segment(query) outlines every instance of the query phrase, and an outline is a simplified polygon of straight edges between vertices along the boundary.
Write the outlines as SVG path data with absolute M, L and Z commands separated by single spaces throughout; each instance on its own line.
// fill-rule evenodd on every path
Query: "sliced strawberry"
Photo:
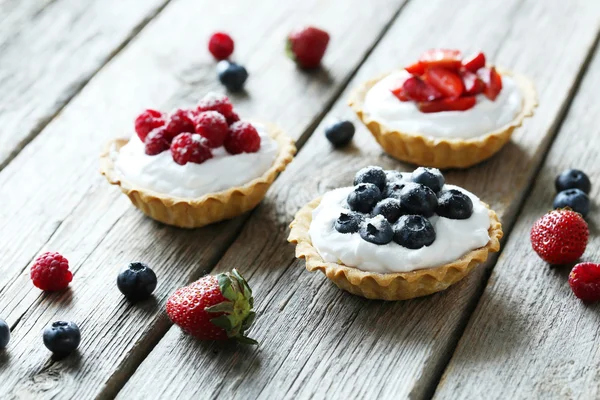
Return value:
M 405 96 L 410 100 L 417 101 L 417 102 L 424 101 L 431 101 L 442 97 L 442 93 L 432 86 L 418 77 L 413 76 L 404 81 L 402 86 L 402 90 Z
M 400 100 L 400 101 L 405 102 L 411 101 L 411 100 L 406 94 L 404 91 L 403 87 L 402 85 L 394 89 L 391 89 L 392 94 Z
M 468 71 L 464 71 L 461 75 L 462 75 L 463 83 L 465 87 L 464 94 L 469 95 L 475 95 L 479 94 L 483 92 L 486 86 L 482 80 L 474 73 Z
M 439 49 L 431 49 L 422 54 L 419 60 L 426 68 L 433 67 L 439 67 L 446 68 L 454 70 L 458 70 L 462 64 L 462 55 L 459 50 Z
M 456 73 L 445 68 L 435 67 L 427 69 L 424 75 L 425 81 L 434 87 L 443 94 L 444 97 L 460 97 L 464 90 L 464 85 L 460 76 Z
M 485 55 L 481 52 L 480 52 L 475 55 L 469 58 L 466 58 L 462 63 L 463 67 L 467 70 L 471 72 L 476 72 L 481 68 L 485 67 L 486 61 Z
M 495 100 L 502 89 L 502 79 L 500 75 L 493 66 L 490 68 L 482 68 L 477 71 L 477 74 L 482 81 L 484 82 L 485 86 L 484 93 L 486 97 L 493 101 Z
M 450 98 L 441 99 L 433 101 L 425 102 L 419 102 L 417 105 L 420 111 L 424 113 L 432 113 L 446 111 L 464 111 L 469 109 L 473 107 L 476 103 L 476 98 L 473 96 L 467 96 L 454 99 Z
M 405 66 L 405 70 L 413 75 L 417 75 L 418 76 L 422 75 L 425 71 L 425 66 L 424 64 L 420 62 L 416 62 L 416 63 L 410 65 L 406 67 Z

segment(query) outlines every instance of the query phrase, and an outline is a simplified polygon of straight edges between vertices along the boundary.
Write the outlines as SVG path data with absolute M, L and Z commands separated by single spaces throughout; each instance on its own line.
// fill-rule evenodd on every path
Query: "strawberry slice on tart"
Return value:
M 456 70 L 460 69 L 462 62 L 462 55 L 459 50 L 443 49 L 430 49 L 421 55 L 419 62 L 423 64 L 425 68 L 438 67 L 444 68 L 452 70 Z

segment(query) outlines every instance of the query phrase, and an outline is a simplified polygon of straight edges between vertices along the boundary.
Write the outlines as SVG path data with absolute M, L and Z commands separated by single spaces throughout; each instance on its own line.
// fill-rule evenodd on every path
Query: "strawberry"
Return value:
M 493 66 L 490 68 L 482 68 L 477 71 L 477 74 L 482 81 L 484 82 L 485 86 L 484 93 L 486 97 L 493 101 L 495 100 L 502 89 L 502 79 L 500 75 Z
M 464 94 L 469 95 L 476 95 L 482 93 L 486 87 L 482 80 L 474 73 L 469 71 L 465 71 L 461 73 L 463 82 L 465 89 Z
M 418 76 L 422 75 L 425 71 L 425 66 L 424 64 L 420 62 L 416 62 L 416 63 L 410 65 L 406 67 L 405 68 L 406 71 L 413 75 L 417 75 Z
M 600 264 L 597 264 L 589 262 L 583 262 L 585 263 L 580 263 L 574 266 L 569 276 L 568 282 L 574 294 L 580 299 L 587 302 L 593 302 L 600 301 Z
M 475 55 L 462 61 L 462 66 L 468 71 L 472 72 L 476 72 L 481 68 L 485 67 L 486 63 L 486 59 L 484 53 L 480 52 Z
M 224 340 L 232 338 L 242 343 L 251 344 L 258 344 L 255 340 L 245 336 L 245 331 L 251 327 L 256 315 L 252 309 L 253 305 L 252 291 L 245 280 L 235 268 L 230 272 L 215 275 L 207 275 L 188 286 L 176 290 L 167 300 L 166 309 L 169 318 L 185 332 L 201 340 Z
M 404 90 L 403 85 L 401 85 L 396 88 L 392 89 L 391 90 L 392 94 L 400 100 L 400 101 L 405 102 L 411 101 L 411 100 L 406 94 Z
M 317 68 L 320 64 L 329 42 L 330 38 L 328 33 L 320 29 L 310 26 L 295 30 L 288 35 L 286 49 L 288 56 L 298 64 L 302 68 L 308 69 Z
M 434 87 L 446 97 L 454 97 L 452 98 L 460 97 L 464 90 L 464 85 L 460 76 L 456 73 L 448 69 L 439 67 L 432 67 L 427 69 L 424 75 L 424 80 Z
M 465 96 L 467 97 L 453 98 L 447 98 L 426 102 L 419 102 L 417 106 L 421 112 L 426 113 L 432 113 L 444 111 L 464 111 L 469 109 L 473 107 L 476 103 L 476 98 L 473 96 Z
M 530 233 L 530 238 L 533 250 L 545 261 L 551 264 L 566 264 L 573 263 L 582 256 L 587 246 L 589 234 L 588 226 L 586 222 L 580 214 L 567 208 L 552 211 L 546 214 L 535 222 Z
M 431 101 L 442 97 L 442 93 L 432 86 L 418 77 L 412 76 L 405 80 L 402 86 L 402 90 L 404 97 L 414 101 Z M 397 97 L 398 95 L 392 91 Z
M 462 56 L 460 50 L 438 49 L 431 49 L 422 54 L 419 60 L 426 68 L 435 67 L 439 67 L 453 70 L 457 70 L 461 67 L 462 63 Z

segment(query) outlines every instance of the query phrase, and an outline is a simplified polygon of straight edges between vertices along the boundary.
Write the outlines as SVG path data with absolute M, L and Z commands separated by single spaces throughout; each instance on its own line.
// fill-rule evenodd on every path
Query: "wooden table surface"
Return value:
M 597 92 L 600 87 L 600 2 L 589 0 L 295 0 L 215 1 L 203 0 L 0 0 L 0 315 L 12 328 L 12 342 L 0 355 L 0 399 L 58 398 L 188 399 L 221 398 L 257 399 L 336 398 L 445 399 L 600 398 L 600 305 L 584 305 L 573 296 L 567 283 L 569 268 L 550 268 L 530 250 L 528 235 L 532 222 L 552 206 L 554 175 L 571 166 L 586 170 L 593 183 L 592 199 L 600 196 L 600 111 Z M 483 49 L 494 62 L 529 75 L 535 81 L 541 105 L 502 151 L 491 160 L 465 171 L 447 171 L 447 180 L 474 192 L 498 212 L 506 232 L 502 250 L 460 283 L 439 294 L 404 302 L 371 301 L 340 291 L 320 273 L 308 273 L 286 240 L 289 223 L 300 206 L 327 190 L 349 183 L 356 169 L 371 164 L 403 170 L 415 168 L 387 157 L 346 105 L 349 90 L 362 81 L 405 64 L 430 47 L 457 47 L 467 52 Z M 246 94 L 231 96 L 243 115 L 277 122 L 297 141 L 299 153 L 256 210 L 233 220 L 191 231 L 167 227 L 142 216 L 117 189 L 108 185 L 98 172 L 100 148 L 109 139 L 130 132 L 137 112 L 148 107 L 167 109 L 194 103 L 209 90 L 222 91 L 205 41 L 214 30 L 229 31 L 236 40 L 235 58 L 251 72 Z M 173 290 L 209 272 L 223 271 L 238 267 L 254 288 L 258 319 L 250 334 L 261 343 L 258 347 L 199 342 L 182 334 L 165 316 L 164 303 Z M 333 36 L 321 71 L 302 73 L 283 54 L 283 39 L 293 27 L 309 23 L 325 28 Z M 43 294 L 30 283 L 28 272 L 33 259 L 45 250 L 59 251 L 69 258 L 74 280 L 67 292 Z M 114 285 L 118 270 L 133 259 L 148 262 L 160 278 L 154 299 L 137 305 L 127 303 Z M 40 340 L 43 328 L 56 319 L 75 320 L 83 330 L 79 353 L 54 362 Z M 323 135 L 324 125 L 336 117 L 353 119 L 358 129 L 352 146 L 342 151 L 331 149 Z M 599 218 L 596 206 L 589 217 L 592 238 L 583 259 L 600 260 Z

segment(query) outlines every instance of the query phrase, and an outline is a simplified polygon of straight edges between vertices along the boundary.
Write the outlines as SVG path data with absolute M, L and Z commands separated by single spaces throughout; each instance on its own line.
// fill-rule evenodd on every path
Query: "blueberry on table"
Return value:
M 6 348 L 10 340 L 10 328 L 6 322 L 4 320 L 0 319 L 0 350 Z
M 394 233 L 391 224 L 382 216 L 377 216 L 366 221 L 360 228 L 360 235 L 362 239 L 368 242 L 380 245 L 384 245 L 392 241 Z
M 325 131 L 325 135 L 327 139 L 331 142 L 333 146 L 338 147 L 343 147 L 349 144 L 352 140 L 355 133 L 355 128 L 353 123 L 349 121 L 340 121 L 326 127 Z
M 363 183 L 370 183 L 376 185 L 382 192 L 386 185 L 387 180 L 386 173 L 382 168 L 374 166 L 370 166 L 363 168 L 356 173 L 354 181 L 354 186 Z
M 157 277 L 153 270 L 146 264 L 141 262 L 133 262 L 122 269 L 117 278 L 117 285 L 119 290 L 131 301 L 137 301 L 147 299 L 153 292 L 157 285 Z
M 589 212 L 590 208 L 590 201 L 589 197 L 586 193 L 579 189 L 574 188 L 562 191 L 557 194 L 554 200 L 553 206 L 555 209 L 569 207 L 574 211 L 580 214 L 585 218 Z
M 400 201 L 394 198 L 385 198 L 376 205 L 373 210 L 373 215 L 381 215 L 385 218 L 391 223 L 395 223 L 399 219 L 403 212 Z
M 400 193 L 400 201 L 403 208 L 407 214 L 420 215 L 427 217 L 432 216 L 435 212 L 438 201 L 436 194 L 428 187 L 421 184 L 413 183 L 408 182 Z
M 358 213 L 349 211 L 351 212 L 342 212 L 336 221 L 334 227 L 338 232 L 343 234 L 350 233 L 354 233 L 358 232 L 361 223 L 363 219 L 362 215 Z
M 362 183 L 354 187 L 352 192 L 348 195 L 347 200 L 351 210 L 363 213 L 370 213 L 373 208 L 381 199 L 381 193 L 378 187 L 370 183 Z
M 43 340 L 45 345 L 55 356 L 62 357 L 66 356 L 76 350 L 80 344 L 81 336 L 78 326 L 74 322 L 58 321 L 53 323 L 43 331 Z
M 401 217 L 394 226 L 394 234 L 393 239 L 397 244 L 410 249 L 418 249 L 432 244 L 436 238 L 436 233 L 432 225 L 429 220 L 421 215 L 406 215 Z
M 445 179 L 443 175 L 439 169 L 433 168 L 419 167 L 412 173 L 411 178 L 413 182 L 421 184 L 428 187 L 437 193 L 441 190 L 445 183 Z
M 439 216 L 451 219 L 469 219 L 473 212 L 473 203 L 469 196 L 468 196 L 461 191 L 455 189 L 451 189 L 441 193 L 438 199 L 438 206 L 436 212 Z
M 220 81 L 229 91 L 234 92 L 241 91 L 249 75 L 246 69 L 242 66 L 238 64 L 226 60 L 222 60 L 217 65 L 217 71 L 218 77 Z
M 568 189 L 579 189 L 589 195 L 591 188 L 591 183 L 587 175 L 583 171 L 575 169 L 570 169 L 564 171 L 556 177 L 555 183 L 555 187 L 557 192 L 561 192 Z

